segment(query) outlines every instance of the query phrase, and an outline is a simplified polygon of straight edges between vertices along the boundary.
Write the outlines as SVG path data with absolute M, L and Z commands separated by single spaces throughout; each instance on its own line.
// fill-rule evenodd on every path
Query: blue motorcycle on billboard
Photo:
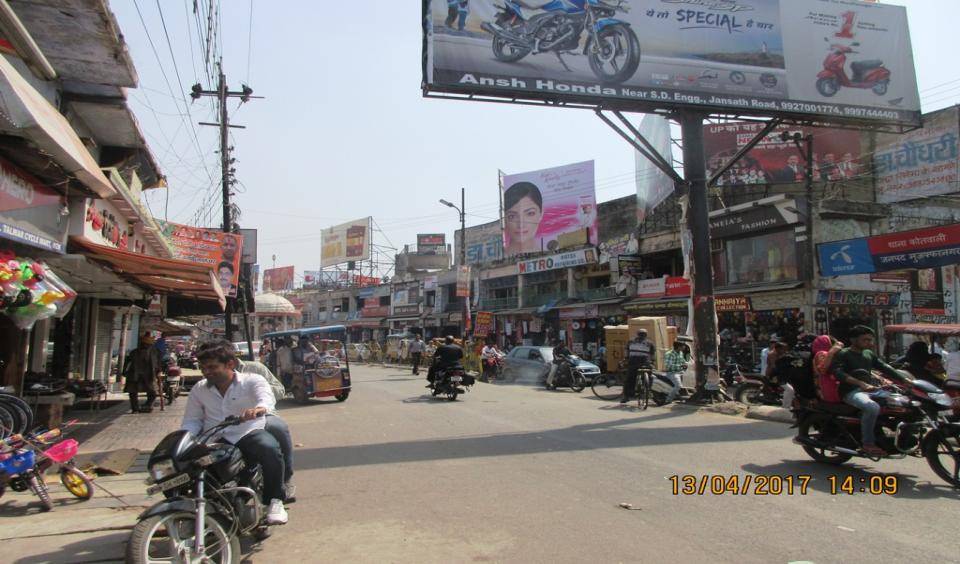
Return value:
M 562 54 L 577 51 L 584 35 L 586 39 L 582 54 L 587 56 L 592 72 L 605 84 L 619 84 L 631 78 L 637 70 L 641 55 L 640 43 L 630 24 L 614 17 L 617 12 L 628 12 L 628 7 L 624 0 L 618 0 L 615 4 L 601 0 L 551 0 L 545 3 L 532 0 L 505 0 L 505 5 L 500 5 L 494 22 L 484 22 L 481 27 L 494 36 L 492 46 L 495 59 L 505 62 L 517 62 L 531 54 L 554 53 L 567 72 L 571 70 L 562 58 Z M 528 17 L 524 15 L 523 8 L 534 10 L 539 9 L 540 13 Z

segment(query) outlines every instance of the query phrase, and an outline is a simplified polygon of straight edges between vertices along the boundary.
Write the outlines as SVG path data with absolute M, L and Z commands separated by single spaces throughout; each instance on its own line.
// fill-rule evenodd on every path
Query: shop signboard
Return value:
M 476 322 L 474 332 L 475 337 L 486 337 L 494 332 L 494 320 L 493 313 L 491 312 L 478 311 L 476 315 Z
M 419 310 L 420 306 L 416 304 L 411 304 L 413 305 L 394 306 L 393 311 L 393 315 L 397 316 L 402 315 L 416 315 L 420 313 Z
M 634 234 L 624 234 L 601 242 L 598 248 L 601 263 L 607 263 L 616 258 L 622 255 L 636 255 L 639 249 L 639 242 Z
M 635 314 L 646 314 L 659 313 L 667 311 L 687 311 L 689 300 L 677 300 L 675 301 L 661 301 L 646 303 L 628 304 L 623 307 Z
M 619 277 L 628 276 L 638 280 L 642 277 L 644 266 L 642 257 L 638 256 L 629 256 L 621 255 L 617 257 Z
M 912 272 L 911 285 L 912 309 L 914 314 L 939 316 L 946 314 L 944 298 L 942 273 L 940 267 L 930 269 L 921 269 Z
M 691 280 L 681 277 L 667 277 L 665 287 L 665 295 L 669 297 L 677 297 L 682 296 L 689 297 L 692 293 Z
M 364 306 L 361 310 L 360 315 L 365 318 L 381 318 L 389 315 L 390 306 L 380 305 L 379 298 L 366 298 L 364 301 Z
M 445 234 L 417 234 L 417 252 L 421 254 L 433 254 L 442 253 L 446 248 Z
M 423 288 L 425 292 L 432 291 L 436 291 L 438 284 L 438 278 L 436 275 L 432 275 L 423 278 Z
M 498 220 L 484 224 L 466 228 L 466 247 L 465 254 L 467 264 L 481 264 L 500 260 L 503 256 L 503 239 L 501 222 Z M 461 231 L 457 230 L 455 234 L 455 259 L 459 264 L 460 258 L 460 250 L 463 238 Z
M 562 248 L 561 237 L 584 229 L 588 230 L 590 243 L 595 245 L 598 241 L 597 227 L 598 223 L 595 189 L 594 161 L 587 161 L 519 174 L 504 175 L 502 179 L 504 256 L 508 257 L 551 249 Z
M 889 272 L 870 273 L 870 281 L 873 282 L 898 284 L 909 285 L 911 282 L 911 271 L 889 271 Z
M 908 269 L 923 269 L 960 263 L 960 223 L 875 236 L 822 243 L 817 246 L 821 272 L 821 276 L 832 276 L 861 274 Z
M 819 290 L 817 294 L 817 305 L 833 305 L 835 306 L 848 305 L 883 307 L 896 307 L 900 302 L 900 294 L 892 292 L 866 292 L 823 290 Z
M 449 3 L 445 0 L 423 0 L 423 88 L 428 94 L 543 102 L 601 105 L 612 103 L 646 109 L 734 111 L 741 115 L 814 116 L 823 121 L 920 125 L 920 105 L 906 11 L 902 6 L 846 0 L 637 0 L 603 3 L 566 0 L 520 9 L 525 19 L 500 16 L 503 4 L 500 0 L 471 0 L 461 32 L 444 25 Z M 600 36 L 619 45 L 613 61 L 604 60 L 602 52 L 592 53 L 583 25 L 584 11 L 605 24 Z M 526 19 L 541 14 L 543 9 L 553 13 L 558 34 L 569 27 L 573 35 L 550 39 L 536 34 L 525 25 Z M 582 51 L 580 58 L 566 54 Z
M 263 289 L 267 292 L 288 291 L 293 289 L 294 283 L 294 266 L 288 266 L 284 267 L 278 267 L 264 270 L 263 275 Z
M 353 261 L 367 260 L 370 256 L 371 234 L 370 226 L 372 221 L 371 216 L 321 230 L 321 267 L 323 268 Z
M 636 296 L 639 298 L 658 298 L 664 296 L 666 289 L 666 278 L 656 278 L 654 279 L 650 279 L 638 280 L 637 285 L 638 288 Z
M 735 237 L 761 231 L 767 231 L 793 224 L 798 222 L 800 218 L 795 200 L 782 200 L 765 205 L 761 201 L 753 202 L 719 210 L 710 213 L 710 233 L 712 238 L 726 238 Z
M 591 264 L 597 261 L 596 249 L 588 248 L 548 256 L 541 258 L 518 262 L 518 272 L 521 274 L 528 274 Z
M 960 162 L 958 148 L 960 137 L 960 110 L 955 106 L 925 116 L 923 127 L 902 135 L 879 134 L 876 141 L 877 147 L 873 159 L 876 178 L 877 202 L 889 203 L 951 193 L 960 191 Z
M 744 312 L 751 311 L 752 309 L 751 299 L 746 296 L 717 296 L 715 299 L 716 312 Z
M 4 160 L 0 158 L 0 237 L 51 252 L 63 253 L 67 232 L 68 218 L 60 213 L 63 202 L 62 196 L 50 188 L 42 184 L 30 175 Z
M 565 308 L 559 309 L 559 318 L 562 319 L 573 320 L 594 319 L 599 317 L 599 305 L 595 304 L 589 304 L 582 306 Z
M 208 266 L 216 272 L 225 295 L 231 297 L 236 297 L 243 249 L 243 239 L 241 235 L 210 228 L 200 228 L 157 220 L 163 232 L 174 248 L 174 258 L 185 260 Z
M 470 266 L 460 266 L 457 268 L 456 291 L 456 297 L 469 297 L 470 293 L 470 273 L 471 271 Z

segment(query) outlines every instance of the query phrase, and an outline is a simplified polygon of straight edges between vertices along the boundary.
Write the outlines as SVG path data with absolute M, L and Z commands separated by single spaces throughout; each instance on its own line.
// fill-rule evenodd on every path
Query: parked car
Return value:
M 517 346 L 504 358 L 503 379 L 510 382 L 533 384 L 538 384 L 544 381 L 548 373 L 553 360 L 553 351 L 551 347 L 543 346 Z M 590 362 L 579 359 L 578 365 L 587 381 L 600 374 L 600 370 L 598 366 Z

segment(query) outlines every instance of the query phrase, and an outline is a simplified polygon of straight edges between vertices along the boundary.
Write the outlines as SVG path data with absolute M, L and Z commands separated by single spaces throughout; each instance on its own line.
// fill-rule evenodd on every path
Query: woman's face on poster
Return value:
M 536 236 L 541 221 L 543 217 L 543 212 L 541 207 L 529 197 L 524 197 L 513 206 L 506 211 L 505 217 L 506 229 L 511 243 L 517 242 L 522 243 L 526 243 L 534 240 Z

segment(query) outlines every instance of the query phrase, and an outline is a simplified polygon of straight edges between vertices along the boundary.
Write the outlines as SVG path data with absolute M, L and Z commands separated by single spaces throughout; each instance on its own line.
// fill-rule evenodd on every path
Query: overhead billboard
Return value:
M 815 181 L 834 182 L 853 180 L 860 177 L 864 172 L 860 156 L 868 152 L 861 149 L 861 135 L 859 130 L 816 128 L 782 125 L 775 128 L 741 159 L 718 179 L 717 186 L 734 186 L 760 184 L 805 182 L 806 163 L 793 140 L 782 141 L 781 133 L 808 135 L 813 135 L 813 177 Z M 708 172 L 711 176 L 733 157 L 741 148 L 746 146 L 766 125 L 758 122 L 734 122 L 722 124 L 704 124 L 704 143 Z
M 442 253 L 446 248 L 445 234 L 417 234 L 417 252 L 421 254 L 433 254 Z
M 960 133 L 960 110 L 956 106 L 925 116 L 923 128 L 901 135 L 878 134 L 873 161 L 876 177 L 877 201 L 888 203 L 951 193 L 960 192 L 960 161 L 958 157 L 958 137 Z
M 267 292 L 288 291 L 293 289 L 294 283 L 294 266 L 287 266 L 285 267 L 278 267 L 264 270 L 263 275 L 263 290 Z
M 240 273 L 240 266 L 243 253 L 243 235 L 230 233 L 210 228 L 200 228 L 157 220 L 163 233 L 171 243 L 174 249 L 174 258 L 205 265 L 212 269 L 217 275 L 225 296 L 236 297 Z
M 465 255 L 467 264 L 481 264 L 496 261 L 503 258 L 503 238 L 501 222 L 498 220 L 484 224 L 466 228 L 466 244 Z M 455 234 L 455 259 L 458 264 L 460 260 L 460 252 L 463 237 L 461 231 L 457 230 Z
M 502 184 L 504 228 L 503 234 L 504 256 L 510 257 L 522 254 L 561 249 L 559 236 L 585 229 L 589 230 L 589 243 L 596 245 L 598 241 L 597 227 L 598 223 L 595 189 L 594 161 L 588 161 L 518 174 L 504 175 Z
M 339 264 L 354 261 L 368 260 L 370 256 L 371 234 L 371 227 L 372 218 L 368 217 L 328 228 L 321 231 L 321 267 L 325 268 Z
M 905 7 L 848 0 L 626 0 L 617 3 L 564 0 L 539 4 L 538 9 L 492 0 L 472 0 L 462 24 L 448 25 L 448 0 L 423 0 L 424 52 L 422 60 L 424 92 L 596 105 L 613 102 L 633 102 L 637 108 L 693 108 L 757 115 L 818 116 L 819 120 L 873 122 L 914 126 L 920 124 L 920 105 Z M 528 19 L 549 12 L 553 18 L 541 18 L 538 26 L 527 25 Z M 593 30 L 584 25 L 585 19 L 599 22 Z

